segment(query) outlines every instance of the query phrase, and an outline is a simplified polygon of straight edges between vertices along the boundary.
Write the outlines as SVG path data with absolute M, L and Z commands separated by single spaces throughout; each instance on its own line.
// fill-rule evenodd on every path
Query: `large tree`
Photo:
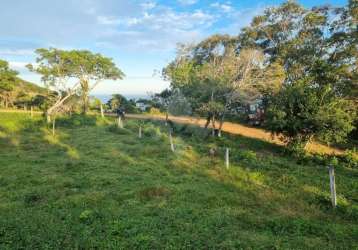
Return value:
M 89 102 L 89 92 L 104 80 L 113 80 L 122 79 L 124 76 L 123 72 L 119 69 L 116 66 L 110 58 L 105 57 L 100 54 L 95 54 L 86 50 L 73 50 L 69 51 L 53 48 L 49 49 L 37 49 L 36 51 L 37 57 L 35 65 L 28 65 L 28 68 L 33 71 L 42 75 L 42 80 L 46 85 L 49 88 L 57 92 L 58 94 L 52 106 L 48 108 L 47 113 L 49 115 L 56 113 L 65 102 L 72 96 L 77 93 L 80 94 L 82 101 L 82 112 L 87 113 Z
M 267 125 L 273 133 L 284 135 L 283 140 L 287 141 L 291 147 L 301 148 L 314 137 L 319 138 L 324 141 L 329 142 L 341 141 L 353 127 L 352 122 L 355 116 L 352 100 L 356 100 L 357 74 L 357 32 L 356 13 L 357 5 L 355 0 L 346 7 L 338 8 L 326 6 L 321 6 L 310 9 L 305 9 L 294 1 L 288 1 L 277 7 L 267 9 L 264 14 L 254 18 L 250 26 L 244 29 L 238 38 L 239 48 L 261 48 L 264 52 L 269 65 L 277 65 L 283 67 L 285 75 L 282 87 L 279 91 L 271 94 L 268 102 Z
M 233 106 L 245 101 L 245 97 L 251 96 L 251 100 L 259 95 L 259 86 L 263 85 L 261 70 L 264 67 L 263 62 L 263 56 L 260 50 L 256 49 L 245 48 L 238 50 L 233 44 L 233 38 L 226 36 L 216 36 L 207 39 L 200 43 L 193 46 L 181 47 L 175 60 L 164 69 L 164 74 L 171 82 L 172 89 L 179 89 L 190 102 L 196 112 L 207 117 L 206 128 L 211 121 L 213 129 L 216 129 L 216 121 L 219 121 L 219 136 L 226 115 Z

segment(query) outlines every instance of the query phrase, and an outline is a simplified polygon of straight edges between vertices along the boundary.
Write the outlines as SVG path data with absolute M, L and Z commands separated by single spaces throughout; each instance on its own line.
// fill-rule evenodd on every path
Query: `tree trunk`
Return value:
M 104 118 L 104 113 L 103 106 L 101 103 L 100 105 L 101 117 Z
M 209 114 L 206 120 L 206 123 L 204 127 L 206 128 L 204 129 L 207 129 L 210 123 L 211 119 L 211 115 Z
M 83 93 L 82 96 L 83 94 L 82 99 L 83 103 L 82 106 L 83 104 L 82 108 L 82 112 L 84 115 L 87 114 L 88 111 L 89 101 L 88 93 Z
M 224 112 L 220 119 L 219 127 L 218 132 L 218 137 L 221 137 L 222 131 L 222 127 L 224 122 L 225 114 Z
M 80 84 L 81 84 L 82 91 L 81 95 L 82 93 L 82 114 L 86 114 L 88 110 L 89 102 L 89 84 L 87 80 L 82 80 Z
M 165 122 L 165 126 L 169 125 L 168 124 L 168 118 L 169 114 L 168 116 L 168 110 L 166 111 Z
M 55 136 L 55 120 L 56 122 L 55 116 L 52 123 L 52 135 Z
M 216 131 L 215 122 L 215 117 L 213 114 L 212 119 L 212 136 L 215 136 L 215 129 Z

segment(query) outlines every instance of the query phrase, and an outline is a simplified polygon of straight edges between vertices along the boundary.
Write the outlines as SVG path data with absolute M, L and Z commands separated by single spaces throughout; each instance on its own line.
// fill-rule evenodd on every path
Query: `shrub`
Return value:
M 152 107 L 151 109 L 150 107 L 149 114 L 154 115 L 161 115 L 162 113 L 160 110 L 160 109 Z
M 74 115 L 67 117 L 60 117 L 56 119 L 56 123 L 58 126 L 67 127 L 71 128 L 81 126 L 95 126 L 96 124 L 96 117 L 94 116 L 90 116 L 78 114 L 74 114 Z
M 318 138 L 322 141 L 328 143 L 344 141 L 347 135 L 353 128 L 354 113 L 351 112 L 351 103 L 334 95 L 334 91 L 330 86 L 320 87 L 315 87 L 311 86 L 309 80 L 304 79 L 293 84 L 285 86 L 278 95 L 271 99 L 271 103 L 268 108 L 266 116 L 267 118 L 266 125 L 272 132 L 278 135 L 283 135 L 282 139 L 286 142 L 291 150 L 301 154 L 306 144 L 314 137 Z
M 357 168 L 358 166 L 358 154 L 355 148 L 351 150 L 346 150 L 345 153 L 342 157 L 342 161 L 348 165 L 348 167 L 355 168 Z
M 114 125 L 110 125 L 108 128 L 108 132 L 109 131 L 116 134 L 125 135 L 131 134 L 131 131 L 129 129 L 125 128 L 119 128 L 116 124 L 112 124 Z
M 150 187 L 142 189 L 139 193 L 139 196 L 143 199 L 161 198 L 164 198 L 168 196 L 170 192 L 167 188 L 163 187 Z

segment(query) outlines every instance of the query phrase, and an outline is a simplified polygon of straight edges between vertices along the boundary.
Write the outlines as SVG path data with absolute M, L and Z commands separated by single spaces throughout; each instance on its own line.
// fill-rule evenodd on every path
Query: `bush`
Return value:
M 90 116 L 78 114 L 74 114 L 74 115 L 67 117 L 60 117 L 56 119 L 56 125 L 64 127 L 68 127 L 71 128 L 81 126 L 95 126 L 96 124 L 96 117 L 94 116 Z
M 152 107 L 151 109 L 150 107 L 149 114 L 154 115 L 161 115 L 162 113 L 160 110 L 160 109 Z
M 115 123 L 114 125 L 110 125 L 108 128 L 108 132 L 109 131 L 116 134 L 125 135 L 131 134 L 131 131 L 129 129 L 125 128 L 119 128 Z
M 208 135 L 208 131 L 202 128 L 192 125 L 185 125 L 175 124 L 173 127 L 174 132 L 184 136 L 192 137 L 194 136 L 202 138 L 207 136 Z
M 242 160 L 250 162 L 253 162 L 257 161 L 257 156 L 255 152 L 250 150 L 244 150 L 242 151 L 238 151 L 237 156 L 239 161 Z
M 326 143 L 339 142 L 344 141 L 347 135 L 353 128 L 354 115 L 351 111 L 351 103 L 343 99 L 335 97 L 333 90 L 330 86 L 320 87 L 313 87 L 308 80 L 303 80 L 284 87 L 277 96 L 273 97 L 267 111 L 266 115 L 267 119 L 266 124 L 269 129 L 274 133 L 278 135 L 283 135 L 282 139 L 287 142 L 290 149 L 301 154 L 305 146 L 311 139 L 315 137 Z
M 346 166 L 353 168 L 357 168 L 358 166 L 358 154 L 355 148 L 351 150 L 346 150 L 345 153 L 342 157 L 342 161 L 348 165 Z

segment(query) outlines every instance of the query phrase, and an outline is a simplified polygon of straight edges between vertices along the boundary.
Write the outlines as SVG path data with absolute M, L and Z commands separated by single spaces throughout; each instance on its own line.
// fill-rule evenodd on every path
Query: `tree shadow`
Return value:
M 57 120 L 59 128 L 54 138 L 48 129 L 38 129 L 25 126 L 16 132 L 19 144 L 10 145 L 4 152 L 11 154 L 11 158 L 23 162 L 21 171 L 6 173 L 17 174 L 22 182 L 13 190 L 21 192 L 26 207 L 23 213 L 15 213 L 19 220 L 11 219 L 6 222 L 6 236 L 23 246 L 32 247 L 46 245 L 55 248 L 60 246 L 55 243 L 60 242 L 69 248 L 76 246 L 84 248 L 105 248 L 120 235 L 122 244 L 128 248 L 142 247 L 153 248 L 163 248 L 167 242 L 180 246 L 184 240 L 193 247 L 214 246 L 218 248 L 227 241 L 243 241 L 237 246 L 271 248 L 274 240 L 295 238 L 297 243 L 304 237 L 311 239 L 317 237 L 325 241 L 325 236 L 336 232 L 329 229 L 333 222 L 342 233 L 336 241 L 348 239 L 354 234 L 348 230 L 354 223 L 340 215 L 336 218 L 331 214 L 325 215 L 315 200 L 306 199 L 303 190 L 310 191 L 309 186 L 317 186 L 325 177 L 313 181 L 319 174 L 319 169 L 298 165 L 282 155 L 282 147 L 255 139 L 229 135 L 219 139 L 210 138 L 206 140 L 174 131 L 174 141 L 177 145 L 175 153 L 170 150 L 168 134 L 168 128 L 161 124 L 159 130 L 149 122 L 143 125 L 143 138 L 138 138 L 138 123 L 128 122 L 123 129 L 115 129 L 103 121 L 104 126 L 96 126 L 99 122 L 94 118 L 87 123 L 78 123 L 82 118 L 77 117 L 73 122 Z M 231 165 L 229 170 L 225 170 L 223 149 L 227 147 L 231 148 Z M 7 188 L 11 189 L 11 180 L 0 178 L 0 185 L 6 182 Z M 209 155 L 210 147 L 218 147 L 218 154 L 214 156 Z M 11 133 L 0 126 L 2 133 Z M 295 245 L 289 242 L 285 247 Z M 27 168 L 26 163 L 34 163 Z M 310 209 L 318 209 L 316 214 Z M 16 215 L 10 212 L 6 210 L 8 215 Z

